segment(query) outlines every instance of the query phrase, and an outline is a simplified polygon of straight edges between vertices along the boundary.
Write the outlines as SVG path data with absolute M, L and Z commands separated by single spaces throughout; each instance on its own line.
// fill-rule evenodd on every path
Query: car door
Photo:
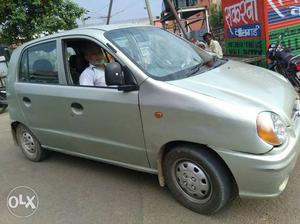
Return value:
M 31 129 L 43 146 L 54 149 L 64 149 L 68 147 L 70 143 L 69 134 L 68 136 L 67 130 L 69 130 L 69 119 L 68 108 L 63 98 L 63 94 L 65 86 L 63 84 L 63 76 L 64 77 L 59 68 L 60 57 L 58 53 L 57 40 L 51 40 L 35 44 L 23 49 L 18 72 L 19 73 L 18 80 L 15 84 L 15 88 L 18 100 L 19 106 L 25 118 L 25 125 Z
M 106 161 L 116 161 L 120 163 L 126 163 L 137 166 L 145 167 L 149 167 L 144 141 L 142 124 L 141 119 L 138 101 L 138 90 L 129 92 L 118 91 L 117 87 L 103 87 L 83 86 L 75 85 L 70 82 L 64 89 L 64 101 L 68 108 L 66 112 L 68 114 L 70 123 L 68 127 L 69 139 L 71 140 L 69 150 L 80 155 L 87 155 L 99 158 Z M 71 77 L 68 67 L 69 63 L 66 56 L 64 56 L 65 63 L 65 72 L 67 77 Z M 64 46 L 65 44 L 73 39 L 63 39 Z M 67 56 L 67 51 L 63 54 Z M 82 41 L 88 41 L 83 38 Z

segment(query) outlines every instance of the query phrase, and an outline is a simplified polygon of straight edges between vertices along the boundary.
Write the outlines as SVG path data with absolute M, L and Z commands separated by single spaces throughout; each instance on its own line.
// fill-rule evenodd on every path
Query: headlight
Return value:
M 263 140 L 267 143 L 273 145 L 280 145 L 284 143 L 287 137 L 286 128 L 286 126 L 280 117 L 280 116 L 274 113 L 270 112 L 263 112 L 258 115 L 256 122 L 257 124 L 257 130 L 258 134 L 262 140 Z

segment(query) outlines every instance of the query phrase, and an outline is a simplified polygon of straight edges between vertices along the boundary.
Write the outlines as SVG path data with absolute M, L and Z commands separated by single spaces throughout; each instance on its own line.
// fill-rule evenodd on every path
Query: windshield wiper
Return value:
M 203 64 L 201 63 L 198 64 L 192 67 L 189 71 L 190 72 L 186 74 L 186 77 L 189 77 L 194 75 L 199 72 L 199 71 Z

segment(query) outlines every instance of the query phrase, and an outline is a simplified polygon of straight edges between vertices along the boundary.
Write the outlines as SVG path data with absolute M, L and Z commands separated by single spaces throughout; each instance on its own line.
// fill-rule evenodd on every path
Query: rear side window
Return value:
M 19 75 L 19 81 L 24 82 L 36 83 L 53 84 L 58 84 L 59 82 L 58 76 L 57 61 L 57 56 L 56 41 L 40 44 L 30 48 L 26 49 L 23 53 L 20 64 Z

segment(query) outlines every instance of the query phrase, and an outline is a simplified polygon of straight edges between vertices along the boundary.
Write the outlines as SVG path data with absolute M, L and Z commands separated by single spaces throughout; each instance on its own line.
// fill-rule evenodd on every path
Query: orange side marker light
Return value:
M 156 112 L 155 111 L 154 116 L 159 119 L 163 117 L 163 113 L 161 112 Z

